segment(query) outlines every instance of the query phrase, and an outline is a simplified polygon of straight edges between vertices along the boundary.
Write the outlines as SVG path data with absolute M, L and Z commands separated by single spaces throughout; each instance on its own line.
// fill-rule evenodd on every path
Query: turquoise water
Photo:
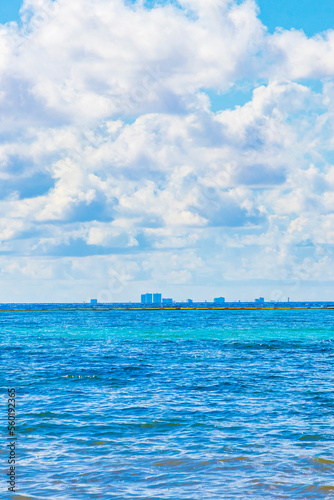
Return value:
M 118 311 L 1 312 L 1 380 L 6 400 L 8 387 L 15 387 L 17 395 L 17 494 L 6 498 L 56 499 L 169 499 L 178 500 L 215 499 L 334 498 L 334 370 L 334 310 L 214 311 Z M 3 463 L 7 463 L 7 451 L 2 450 Z

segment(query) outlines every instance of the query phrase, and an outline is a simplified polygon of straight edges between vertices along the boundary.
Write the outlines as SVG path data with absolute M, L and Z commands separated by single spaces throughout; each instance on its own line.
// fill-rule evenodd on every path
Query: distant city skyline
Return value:
M 149 305 L 169 304 L 176 303 L 189 303 L 187 304 L 197 303 L 193 299 L 189 299 L 177 301 L 172 298 L 168 298 L 162 297 L 162 293 L 143 293 L 138 301 L 138 303 Z M 218 305 L 222 305 L 229 302 L 240 302 L 240 299 L 232 301 L 226 301 L 225 297 L 216 297 L 211 300 L 206 298 L 204 301 L 197 301 L 199 302 L 210 303 Z M 279 301 L 270 300 L 266 301 L 264 297 L 260 297 L 253 300 L 244 301 L 251 303 L 251 302 L 258 303 L 262 304 L 266 302 L 283 302 Z M 98 299 L 90 299 L 90 304 L 95 306 L 98 302 Z M 125 301 L 125 303 L 132 303 L 132 301 Z M 290 301 L 289 297 L 286 302 Z
M 291 301 L 289 297 L 287 300 L 267 300 L 262 297 L 251 300 L 231 300 L 227 301 L 220 298 L 216 298 L 212 300 L 204 300 L 196 301 L 192 299 L 182 300 L 174 300 L 171 298 L 162 298 L 161 302 L 154 302 L 149 300 L 147 301 L 146 295 L 153 295 L 151 294 L 143 294 L 140 301 L 128 301 L 114 302 L 109 304 L 123 304 L 136 305 L 140 304 L 154 307 L 158 306 L 184 304 L 185 305 L 207 304 L 209 306 L 213 305 L 217 307 L 224 307 L 226 304 L 227 308 L 231 304 L 251 304 L 258 305 L 300 303 L 306 304 L 319 303 L 334 303 L 334 301 L 314 301 L 310 300 L 300 301 Z M 90 299 L 90 305 L 93 306 L 108 304 L 108 302 L 100 302 L 96 299 Z

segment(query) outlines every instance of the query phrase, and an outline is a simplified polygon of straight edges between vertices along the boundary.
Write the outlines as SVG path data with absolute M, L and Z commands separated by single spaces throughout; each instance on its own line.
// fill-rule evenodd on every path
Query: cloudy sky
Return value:
M 333 300 L 334 183 L 334 2 L 258 0 L 178 0 L 162 1 L 98 0 L 2 0 L 0 10 L 0 301 L 79 301 L 96 297 L 101 301 L 137 301 L 141 292 L 161 291 L 166 298 L 204 300 L 223 295 L 229 300 L 251 300 L 260 295 L 269 300 Z

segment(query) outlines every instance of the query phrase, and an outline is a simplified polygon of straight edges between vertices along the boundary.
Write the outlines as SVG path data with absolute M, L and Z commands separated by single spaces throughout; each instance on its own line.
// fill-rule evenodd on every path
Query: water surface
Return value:
M 173 500 L 286 498 L 295 499 L 334 499 L 334 402 L 333 389 L 334 333 L 333 310 L 213 311 L 58 311 L 0 312 L 2 364 L 1 369 L 2 387 L 16 387 L 18 407 L 17 490 L 20 495 L 35 499 L 169 499 Z

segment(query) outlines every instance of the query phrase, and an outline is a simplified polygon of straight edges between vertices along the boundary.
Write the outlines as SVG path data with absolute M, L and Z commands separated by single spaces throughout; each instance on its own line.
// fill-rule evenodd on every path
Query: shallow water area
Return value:
M 334 310 L 319 309 L 294 310 L 112 311 L 1 311 L 0 316 L 2 360 L 1 373 L 3 388 L 15 387 L 17 395 L 17 493 L 23 497 L 37 499 L 238 499 L 282 498 L 319 499 L 334 498 L 334 398 L 333 394 L 334 326 Z

